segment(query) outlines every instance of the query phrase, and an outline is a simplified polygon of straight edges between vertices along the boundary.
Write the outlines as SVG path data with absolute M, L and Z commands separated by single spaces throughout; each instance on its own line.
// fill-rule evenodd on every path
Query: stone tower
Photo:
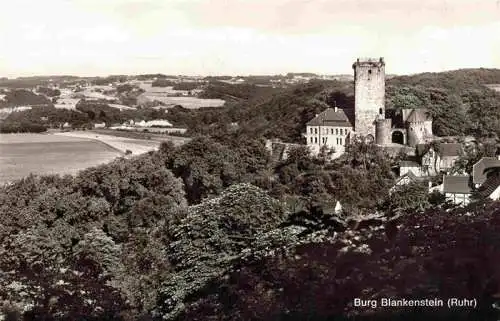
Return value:
M 365 137 L 371 135 L 370 139 L 375 139 L 376 131 L 375 123 L 377 119 L 385 119 L 385 63 L 383 58 L 376 59 L 370 58 L 359 59 L 359 57 L 353 65 L 355 86 L 355 119 L 354 130 L 356 134 Z

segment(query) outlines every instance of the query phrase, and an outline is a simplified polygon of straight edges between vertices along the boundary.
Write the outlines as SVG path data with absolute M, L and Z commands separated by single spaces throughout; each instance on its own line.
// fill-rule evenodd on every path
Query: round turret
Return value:
M 379 145 L 388 145 L 391 141 L 391 126 L 392 124 L 391 119 L 379 119 L 377 120 L 376 121 L 376 144 Z

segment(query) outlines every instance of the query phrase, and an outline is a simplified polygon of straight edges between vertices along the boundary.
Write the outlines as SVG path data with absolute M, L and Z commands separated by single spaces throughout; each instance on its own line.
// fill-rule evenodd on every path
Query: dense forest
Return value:
M 353 146 L 346 156 L 331 163 L 324 157 L 310 157 L 303 148 L 293 149 L 286 161 L 274 162 L 261 141 L 236 135 L 225 140 L 201 137 L 177 148 L 166 142 L 159 151 L 84 170 L 76 176 L 31 176 L 1 188 L 0 270 L 11 272 L 0 274 L 2 311 L 12 319 L 76 320 L 161 320 L 324 320 L 336 316 L 359 320 L 370 319 L 375 311 L 352 307 L 354 297 L 439 297 L 458 296 L 478 298 L 480 304 L 477 310 L 440 310 L 434 320 L 466 320 L 472 312 L 477 321 L 499 313 L 492 306 L 500 283 L 494 276 L 498 271 L 498 203 L 479 202 L 464 209 L 450 207 L 418 185 L 403 186 L 396 198 L 387 197 L 387 192 L 394 182 L 390 158 L 372 146 L 361 143 Z M 405 313 L 423 317 L 430 311 L 387 309 L 375 312 L 379 320 L 402 319 Z M 343 213 L 333 213 L 331 205 L 339 199 L 345 207 Z
M 305 122 L 330 105 L 353 107 L 352 84 L 338 81 L 316 81 L 286 89 L 235 86 L 216 82 L 208 91 L 238 97 L 224 108 L 193 110 L 177 107 L 169 110 L 166 116 L 189 127 L 193 139 L 180 147 L 164 142 L 158 151 L 130 158 L 119 158 L 108 164 L 86 169 L 75 176 L 30 176 L 0 188 L 0 310 L 7 320 L 430 320 L 495 320 L 500 318 L 499 294 L 500 203 L 480 199 L 466 207 L 460 208 L 447 203 L 439 193 L 428 193 L 426 184 L 415 183 L 400 187 L 389 196 L 396 179 L 393 169 L 398 160 L 371 144 L 360 142 L 349 145 L 345 155 L 333 161 L 324 153 L 312 157 L 304 146 L 291 148 L 285 161 L 274 159 L 266 147 L 264 138 L 277 137 L 287 141 L 300 141 Z M 454 87 L 468 71 L 458 71 L 447 74 L 421 75 L 390 79 L 387 85 L 388 108 L 395 111 L 405 106 L 429 108 L 437 121 L 435 131 L 441 135 L 473 135 L 477 137 L 498 137 L 499 94 L 477 84 L 497 81 L 494 76 L 475 79 L 475 86 Z M 353 306 L 354 298 L 370 299 L 393 298 L 446 300 L 452 297 L 477 299 L 477 308 L 371 308 Z M 79 112 L 66 111 L 65 117 L 81 117 L 101 121 L 107 116 L 119 122 L 121 113 L 96 103 L 84 102 L 78 106 Z M 477 158 L 490 153 L 490 149 L 464 155 L 456 165 L 468 169 Z M 12 116 L 31 115 L 36 118 L 40 108 Z M 342 205 L 342 211 L 334 210 L 338 200 Z

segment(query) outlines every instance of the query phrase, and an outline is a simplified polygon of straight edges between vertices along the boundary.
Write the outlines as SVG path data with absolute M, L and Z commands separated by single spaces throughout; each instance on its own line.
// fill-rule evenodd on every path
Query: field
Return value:
M 76 110 L 76 104 L 82 99 L 68 98 L 59 98 L 56 104 L 54 104 L 55 108 L 61 109 Z
M 486 84 L 488 85 L 484 85 L 487 87 L 498 92 L 500 92 L 500 84 Z
M 158 149 L 162 141 L 171 140 L 177 145 L 186 142 L 188 138 L 161 135 L 138 133 L 118 132 L 109 130 L 93 131 L 57 132 L 46 134 L 0 134 L 0 184 L 24 177 L 30 174 L 74 174 L 83 169 L 108 162 L 130 151 L 132 156 L 141 154 Z
M 36 174 L 74 174 L 83 169 L 111 161 L 123 154 L 101 142 L 87 139 L 41 134 L 0 134 L 0 184 L 24 177 L 31 173 Z
M 156 94 L 143 94 L 148 98 L 152 100 L 157 100 L 163 102 L 168 105 L 180 105 L 185 108 L 190 109 L 197 109 L 207 107 L 220 107 L 224 105 L 225 101 L 220 99 L 204 99 L 193 97 L 178 97 L 164 96 Z
M 74 138 L 88 140 L 93 140 L 105 144 L 110 147 L 123 154 L 129 151 L 134 155 L 145 153 L 149 151 L 158 149 L 160 145 L 159 141 L 131 138 L 124 137 L 120 137 L 113 135 L 103 134 L 90 131 L 77 131 L 73 132 L 63 132 L 53 134 L 56 136 L 70 138 Z
M 143 82 L 139 86 L 146 91 L 141 95 L 150 100 L 157 100 L 163 102 L 168 105 L 174 106 L 175 105 L 180 105 L 186 108 L 191 109 L 195 109 L 207 107 L 220 107 L 224 105 L 225 101 L 220 99 L 203 99 L 195 97 L 184 97 L 186 96 L 176 97 L 172 95 L 179 94 L 186 94 L 188 91 L 178 90 L 174 90 L 173 87 L 152 87 L 150 83 Z

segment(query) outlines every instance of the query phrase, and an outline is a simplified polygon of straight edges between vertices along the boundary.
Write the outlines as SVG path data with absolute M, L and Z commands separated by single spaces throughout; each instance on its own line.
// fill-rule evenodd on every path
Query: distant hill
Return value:
M 486 84 L 493 84 L 500 83 L 500 69 L 472 68 L 470 69 L 462 69 L 450 71 L 434 73 L 429 72 L 412 75 L 395 76 L 387 80 L 387 85 L 398 86 L 412 86 L 435 87 L 450 89 L 457 91 L 467 89 L 471 89 L 480 87 Z

